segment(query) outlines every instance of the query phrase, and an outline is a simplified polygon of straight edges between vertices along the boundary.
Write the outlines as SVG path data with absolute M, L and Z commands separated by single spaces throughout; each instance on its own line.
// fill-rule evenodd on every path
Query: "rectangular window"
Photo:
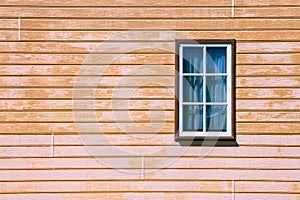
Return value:
M 176 129 L 176 140 L 201 140 L 205 139 L 230 140 L 235 139 L 234 128 L 234 122 L 235 118 L 234 109 L 234 81 L 235 49 L 235 40 L 211 40 L 207 41 L 195 40 L 176 40 L 177 54 L 176 67 L 178 71 L 177 80 L 177 97 L 176 116 L 177 120 Z

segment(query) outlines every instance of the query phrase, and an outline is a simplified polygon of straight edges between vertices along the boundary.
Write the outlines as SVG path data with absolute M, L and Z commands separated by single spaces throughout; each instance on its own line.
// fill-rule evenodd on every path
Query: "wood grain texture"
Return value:
M 127 199 L 164 200 L 169 199 L 260 200 L 300 200 L 300 187 L 299 183 L 300 111 L 300 37 L 300 3 L 296 0 L 222 0 L 218 1 L 198 0 L 135 0 L 117 1 L 67 0 L 0 0 L 0 186 L 0 200 L 40 200 Z M 239 147 L 183 147 L 174 141 L 175 99 L 175 39 L 236 39 L 236 140 Z M 100 135 L 100 129 L 106 133 Z M 115 152 L 114 147 L 121 151 Z
M 148 29 L 165 29 L 182 30 L 186 29 L 203 30 L 217 30 L 238 29 L 236 30 L 255 29 L 273 30 L 280 29 L 293 29 L 297 30 L 300 24 L 299 20 L 289 19 L 275 19 L 277 20 L 271 19 L 267 20 L 263 19 L 238 19 L 216 20 L 210 20 L 212 19 L 204 20 L 141 20 L 90 20 L 72 19 L 64 20 L 46 19 L 48 20 L 40 19 L 22 19 L 21 25 L 23 30 L 71 30 L 75 27 L 79 30 L 85 29 L 90 30 L 105 30 L 109 29 L 114 30 L 141 29 L 141 28 Z M 220 22 L 223 24 L 220 27 Z
M 0 17 L 14 17 L 37 18 L 55 18 L 109 18 L 113 19 L 126 18 L 126 19 L 131 18 L 135 19 L 148 18 L 160 19 L 167 18 L 177 19 L 180 18 L 212 18 L 231 17 L 231 8 L 213 7 L 209 9 L 201 7 L 187 7 L 183 8 L 179 7 L 170 7 L 166 8 L 162 7 L 153 7 L 149 8 L 145 7 L 142 8 L 138 7 L 135 8 L 131 7 L 112 7 L 108 8 L 104 7 L 93 7 L 95 8 L 88 7 L 78 8 L 74 7 L 64 8 L 54 8 L 56 9 L 39 7 L 34 8 L 32 7 L 0 7 Z M 289 17 L 294 18 L 300 15 L 299 7 L 293 7 L 263 7 L 253 8 L 249 7 L 243 8 L 235 8 L 235 17 L 256 18 L 254 17 L 263 18 L 272 17 L 276 18 L 285 17 Z
M 241 158 L 245 157 L 250 158 L 299 158 L 299 147 L 284 147 L 286 146 L 278 147 L 271 147 L 267 146 L 263 147 L 249 146 L 243 146 L 238 148 L 232 147 L 221 147 L 217 148 L 205 147 L 198 147 L 192 148 L 186 147 L 182 147 L 177 144 L 177 146 L 155 146 L 151 145 L 135 146 L 130 146 L 126 145 L 117 147 L 122 151 L 115 153 L 111 151 L 115 148 L 113 145 L 97 146 L 75 146 L 55 146 L 53 155 L 51 155 L 52 148 L 51 146 L 37 147 L 30 147 L 26 146 L 20 147 L 0 147 L 0 158 L 26 158 L 30 157 L 45 158 L 55 157 L 62 158 L 92 158 L 99 157 L 99 159 L 112 158 L 113 156 L 117 164 L 120 157 L 124 157 L 124 160 L 138 157 L 140 161 L 142 156 L 161 157 L 175 157 L 175 161 L 179 157 L 191 157 L 198 159 L 214 157 L 221 158 Z M 264 154 L 260 154 L 263 150 Z M 214 178 L 220 178 L 219 176 Z M 119 160 L 120 164 L 121 160 Z
M 193 0 L 186 2 L 187 1 L 175 0 L 168 0 L 163 2 L 158 0 L 152 0 L 148 1 L 142 0 L 129 0 L 125 1 L 119 0 L 112 2 L 109 0 L 104 0 L 100 2 L 95 2 L 91 0 L 75 1 L 77 0 L 67 0 L 63 2 L 62 2 L 58 0 L 39 0 L 35 1 L 31 0 L 18 0 L 14 1 L 4 0 L 3 2 L 2 0 L 0 5 L 16 5 L 39 6 L 68 6 L 68 7 L 72 6 L 76 7 L 77 6 L 83 7 L 88 6 L 107 7 L 117 7 L 130 6 L 134 7 L 141 6 L 161 6 L 165 7 L 170 6 L 230 6 L 232 1 L 228 0 L 221 0 L 218 2 L 212 2 L 204 0 L 196 1 L 198 0 Z
M 77 134 L 67 133 L 63 135 L 51 134 L 40 133 L 40 135 L 26 134 L 16 135 L 4 134 L 0 135 L 0 142 L 1 146 L 5 147 L 32 146 L 50 146 L 53 139 L 55 146 L 78 146 L 83 145 L 82 137 Z M 97 138 L 97 134 L 95 135 L 90 135 L 90 137 L 95 136 L 94 140 L 88 142 L 89 145 L 105 145 L 109 142 L 118 146 L 125 146 L 150 145 L 157 146 L 166 145 L 175 146 L 178 144 L 172 140 L 173 136 L 172 134 L 165 134 L 161 133 L 153 135 L 154 134 L 145 134 L 143 138 L 138 134 L 129 134 L 105 134 L 106 141 L 101 138 Z M 299 146 L 300 139 L 300 135 L 266 135 L 260 134 L 258 135 L 238 135 L 237 140 L 240 146 L 257 146 L 264 147 L 262 146 L 279 147 L 285 147 Z
M 168 40 L 172 41 L 177 38 L 199 39 L 210 39 L 214 38 L 223 39 L 234 38 L 238 40 L 258 40 L 262 41 L 271 40 L 276 41 L 281 40 L 285 40 L 300 41 L 298 36 L 300 32 L 299 30 L 271 30 L 259 31 L 251 29 L 247 31 L 235 31 L 231 30 L 225 31 L 218 31 L 214 30 L 208 31 L 203 30 L 199 31 L 176 31 L 172 32 L 164 31 L 159 31 L 155 30 L 151 31 L 142 30 L 144 31 L 134 32 L 133 30 L 132 34 L 125 34 L 121 31 L 74 31 L 70 30 L 66 31 L 30 31 L 22 30 L 21 35 L 23 41 L 63 41 L 67 40 L 76 41 L 91 41 L 114 40 L 119 40 L 117 41 L 126 40 L 136 40 L 140 41 L 149 40 Z

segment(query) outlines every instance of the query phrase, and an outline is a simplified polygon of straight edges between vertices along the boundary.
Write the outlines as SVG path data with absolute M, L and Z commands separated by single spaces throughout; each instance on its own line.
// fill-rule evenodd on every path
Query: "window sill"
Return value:
M 182 146 L 207 146 L 226 147 L 238 147 L 239 145 L 233 137 L 224 138 L 220 138 L 216 139 L 217 138 L 198 137 L 200 138 L 195 137 L 189 138 L 191 137 L 179 137 L 174 140 L 177 142 Z

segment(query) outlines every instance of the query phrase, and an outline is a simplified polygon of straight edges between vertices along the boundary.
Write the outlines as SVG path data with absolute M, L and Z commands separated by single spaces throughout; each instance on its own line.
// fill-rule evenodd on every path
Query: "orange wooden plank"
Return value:
M 249 30 L 245 31 L 203 31 L 178 31 L 174 32 L 162 31 L 142 31 L 134 32 L 134 31 L 127 33 L 123 31 L 56 31 L 28 31 L 22 30 L 21 34 L 23 41 L 63 41 L 67 40 L 76 41 L 88 41 L 111 40 L 136 40 L 141 41 L 150 40 L 154 41 L 161 40 L 170 40 L 172 41 L 176 38 L 183 38 L 196 39 L 194 38 L 209 39 L 216 38 L 223 39 L 234 38 L 238 40 L 257 40 L 261 41 L 270 40 L 279 41 L 286 40 L 299 41 L 299 35 L 300 31 L 296 30 L 282 30 L 274 31 L 270 30 L 262 31 Z
M 252 89 L 246 88 L 241 88 L 236 90 L 236 97 L 240 99 L 243 98 L 247 98 L 254 99 L 259 97 L 260 99 L 267 98 L 275 99 L 286 98 L 292 99 L 295 98 L 300 98 L 300 89 L 296 88 L 290 89 L 280 89 L 276 88 L 266 89 L 256 88 Z
M 166 122 L 164 121 L 173 122 L 174 120 L 174 111 L 153 111 L 149 112 L 141 111 L 112 111 L 88 112 L 78 112 L 75 114 L 81 116 L 75 118 L 73 112 L 42 112 L 44 113 L 36 112 L 0 112 L 0 122 L 61 122 L 89 122 L 97 120 L 99 122 L 133 122 L 131 123 L 140 122 Z M 286 117 L 294 117 L 291 113 L 290 115 L 286 115 Z M 90 115 L 92 114 L 95 115 L 95 116 Z
M 47 111 L 63 110 L 84 109 L 93 110 L 102 109 L 102 110 L 121 109 L 127 110 L 130 109 L 140 110 L 159 109 L 163 109 L 174 110 L 175 100 L 130 100 L 128 105 L 124 106 L 124 102 L 117 101 L 97 100 L 90 100 L 85 100 L 28 100 L 2 100 L 0 106 L 0 110 L 13 111 L 37 110 L 49 110 Z M 73 105 L 77 105 L 74 108 Z
M 24 192 L 78 192 L 119 192 L 153 192 L 157 191 L 176 192 L 196 192 L 200 191 L 204 193 L 207 192 L 231 192 L 231 182 L 229 181 L 211 182 L 207 181 L 191 182 L 184 181 L 180 182 L 170 182 L 166 181 L 162 182 L 146 181 L 123 181 L 117 182 L 91 181 L 77 182 L 65 181 L 63 182 L 40 182 L 24 183 L 18 182 L 6 183 L 0 183 L 1 188 L 3 193 L 11 193 L 17 190 L 21 193 Z
M 45 194 L 30 194 L 30 196 L 27 194 L 4 194 L 0 196 L 5 200 L 12 200 L 10 199 L 19 200 L 27 199 L 30 200 L 40 200 L 41 198 L 47 200 L 63 200 L 67 199 L 78 200 L 86 199 L 95 200 L 101 198 L 101 200 L 117 200 L 122 199 L 127 200 L 140 199 L 149 200 L 158 199 L 162 200 L 177 199 L 183 200 L 198 199 L 198 198 L 203 199 L 226 200 L 232 200 L 232 194 L 221 193 L 217 194 L 211 193 L 179 193 L 181 192 L 169 193 L 145 192 L 141 193 L 119 193 L 115 192 L 111 193 L 105 193 L 77 193 L 73 194 L 71 193 Z M 291 197 L 291 200 L 299 200 L 294 198 L 289 195 L 283 197 Z M 282 198 L 281 200 L 286 200 Z
M 22 19 L 22 24 L 21 22 L 22 29 L 29 30 L 71 30 L 75 28 L 79 30 L 85 30 L 83 29 L 94 30 L 108 30 L 106 29 L 117 30 L 140 29 L 142 28 L 147 29 L 167 29 L 182 30 L 186 29 L 203 30 L 216 30 L 237 29 L 241 30 L 246 29 L 263 29 L 267 30 L 286 29 L 295 29 L 299 28 L 299 21 L 294 19 L 275 19 L 277 20 L 271 19 L 266 20 L 264 19 L 238 19 L 216 20 L 207 19 L 203 20 L 135 20 L 93 20 L 71 19 L 66 20 L 46 19 Z M 222 22 L 222 26 L 220 26 L 220 22 Z
M 236 86 L 239 87 L 254 87 L 258 88 L 261 87 L 265 88 L 270 87 L 278 87 L 276 88 L 285 87 L 294 87 L 299 88 L 300 86 L 300 77 L 298 76 L 293 76 L 289 77 L 238 77 L 237 80 Z
M 113 89 L 105 88 L 100 89 L 96 89 L 95 94 L 95 99 L 123 98 L 128 98 L 132 99 L 139 98 L 161 99 L 168 98 L 174 98 L 175 95 L 174 88 L 130 88 L 132 89 L 126 88 L 117 88 Z M 7 89 L 0 89 L 0 98 L 11 98 L 16 99 L 20 98 L 24 99 L 29 98 L 43 99 L 47 98 L 52 99 L 72 99 L 74 90 L 75 89 L 46 88 L 39 89 L 39 88 L 22 89 L 18 88 L 9 88 Z M 89 98 L 91 94 L 83 94 L 86 89 L 82 89 L 83 93 L 82 98 Z
M 166 169 L 164 170 L 156 170 L 152 171 L 146 170 L 145 178 L 151 180 L 162 180 L 164 179 L 179 180 L 183 179 L 188 180 L 278 180 L 295 181 L 299 181 L 300 170 L 196 170 L 190 169 L 192 170 L 176 170 Z
M 89 6 L 105 7 L 110 6 L 108 7 L 114 6 L 118 7 L 129 6 L 181 6 L 229 6 L 231 5 L 231 1 L 227 0 L 221 0 L 217 2 L 212 2 L 204 0 L 192 0 L 188 2 L 183 1 L 179 0 L 167 0 L 163 2 L 158 0 L 143 1 L 139 0 L 126 0 L 128 1 L 117 0 L 113 2 L 109 0 L 103 0 L 99 2 L 96 2 L 92 0 L 84 0 L 80 1 L 72 0 L 67 0 L 62 2 L 58 0 L 34 0 L 36 1 L 28 0 L 16 0 L 12 1 L 6 0 L 1 2 L 0 6 L 1 5 L 10 5 L 43 6 L 69 6 L 67 7 L 74 6 L 74 7 L 78 6 L 82 7 Z
M 115 75 L 113 76 L 122 75 L 167 75 L 171 76 L 174 75 L 174 65 L 129 65 L 124 65 L 90 65 L 86 66 L 76 65 L 0 65 L 0 75 L 57 75 L 55 76 L 64 75 L 70 75 L 74 76 L 79 75 L 96 75 L 100 76 L 105 75 Z
M 273 76 L 271 75 L 277 76 L 296 75 L 300 75 L 300 66 L 298 65 L 240 65 L 236 67 L 237 72 L 236 72 L 238 76 Z
M 177 158 L 180 156 L 187 156 L 196 158 L 217 157 L 234 157 L 241 158 L 239 157 L 264 158 L 274 157 L 281 158 L 299 158 L 299 147 L 251 147 L 247 146 L 235 147 L 186 147 L 182 147 L 177 144 L 177 146 L 117 146 L 122 151 L 115 153 L 111 151 L 115 148 L 114 147 L 108 146 L 88 146 L 88 148 L 85 146 L 55 146 L 54 151 L 54 157 L 61 157 L 65 158 L 70 157 L 95 157 L 93 156 L 107 157 L 116 156 L 121 157 L 136 156 L 140 158 L 143 156 L 152 156 L 169 157 L 169 156 Z M 32 157 L 51 157 L 51 146 L 47 147 L 4 147 L 0 148 L 0 154 L 1 158 L 8 158 L 15 157 L 13 158 Z M 93 153 L 89 153 L 88 150 Z
M 243 169 L 297 169 L 299 165 L 299 159 L 285 158 L 211 158 L 208 157 L 203 159 L 199 163 L 199 159 L 195 158 L 180 157 L 176 158 L 160 157 L 145 157 L 145 168 L 157 168 L 162 167 L 172 169 L 172 168 L 179 169 Z M 119 168 L 128 168 L 141 167 L 142 163 L 141 157 L 132 158 L 121 157 L 117 158 L 107 158 L 103 159 L 87 158 L 14 158 L 0 158 L 0 169 L 71 169 L 88 169 L 95 168 L 100 169 L 113 167 L 108 165 L 107 160 L 115 163 L 119 160 L 120 165 L 115 165 Z M 126 164 L 128 161 L 132 162 L 132 161 L 136 162 L 136 166 Z
M 105 135 L 106 141 L 104 141 L 97 137 L 93 140 L 87 144 L 94 145 L 103 145 L 108 144 L 108 140 L 112 144 L 117 146 L 122 145 L 134 145 L 132 146 L 141 145 L 139 146 L 148 145 L 160 146 L 163 145 L 178 145 L 178 143 L 174 141 L 174 134 L 164 134 L 160 133 L 155 135 L 145 135 L 150 137 L 147 137 L 142 138 L 140 135 L 133 134 L 123 135 L 117 134 L 113 134 Z M 300 135 L 237 135 L 237 141 L 240 146 L 271 146 L 275 147 L 286 146 L 298 146 L 300 139 Z M 52 144 L 52 134 L 44 135 L 31 135 L 33 134 L 25 135 L 12 135 L 6 134 L 4 135 L 0 135 L 0 145 L 3 146 L 48 146 Z M 69 135 L 54 135 L 54 144 L 57 146 L 65 145 L 66 146 L 75 146 L 82 145 L 83 143 L 80 136 L 77 134 Z
M 148 64 L 174 64 L 175 57 L 171 54 L 121 54 L 91 54 L 93 55 L 85 54 L 12 54 L 6 53 L 4 54 L 0 54 L 0 63 L 3 64 L 81 64 L 79 65 L 90 64 L 95 65 L 99 64 L 103 65 L 118 64 L 141 64 L 139 65 Z
M 62 77 L 2 77 L 0 81 L 0 86 L 5 87 L 58 87 L 65 87 L 74 88 L 74 96 L 83 94 L 89 90 L 91 91 L 91 89 L 82 90 L 80 87 L 92 88 L 101 87 L 112 87 L 110 88 L 119 87 L 133 87 L 132 92 L 134 92 L 135 88 L 142 87 L 170 87 L 174 87 L 175 83 L 175 78 L 171 76 L 164 76 L 166 77 L 158 76 L 152 76 L 150 80 L 148 76 L 115 76 L 91 77 L 70 77 L 64 76 Z M 90 93 L 87 94 L 91 95 Z
M 80 132 L 93 133 L 98 133 L 103 131 L 103 133 L 107 132 L 112 133 L 155 133 L 153 134 L 160 133 L 167 133 L 174 132 L 174 123 L 161 123 L 157 122 L 155 123 L 117 123 L 119 124 L 113 123 L 102 123 L 95 126 L 95 123 L 75 123 L 77 124 L 71 123 L 18 123 L 18 126 L 15 125 L 15 123 L 0 123 L 0 129 L 2 134 L 9 133 L 78 133 L 78 129 Z
M 57 8 L 29 7 L 6 7 L 0 8 L 0 17 L 19 17 L 34 18 L 36 17 L 41 18 L 45 17 L 68 18 L 110 18 L 114 19 L 127 18 L 139 19 L 146 18 L 151 18 L 155 19 L 170 18 L 176 19 L 177 18 L 206 18 L 227 17 L 231 17 L 231 8 L 223 8 L 217 7 L 208 9 L 199 7 L 187 7 L 183 8 L 177 7 L 173 8 L 169 7 L 166 8 L 162 7 L 153 7 L 149 8 L 145 7 L 124 7 L 126 8 L 119 7 L 121 5 L 121 1 L 118 7 L 97 7 L 91 8 L 92 7 L 80 8 L 73 7 L 61 8 Z M 284 12 L 280 10 L 282 14 Z M 189 4 L 186 6 L 190 6 Z

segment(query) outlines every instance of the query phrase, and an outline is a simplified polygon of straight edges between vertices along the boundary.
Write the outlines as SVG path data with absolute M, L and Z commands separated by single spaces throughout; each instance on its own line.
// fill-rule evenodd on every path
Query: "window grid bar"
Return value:
M 211 102 L 207 103 L 203 102 L 182 102 L 182 105 L 218 105 L 222 106 L 223 105 L 227 106 L 228 104 L 229 103 L 217 102 Z
M 208 76 L 228 76 L 228 74 L 226 73 L 206 73 L 205 75 Z M 184 73 L 181 75 L 186 76 L 204 76 L 204 74 L 205 73 Z

